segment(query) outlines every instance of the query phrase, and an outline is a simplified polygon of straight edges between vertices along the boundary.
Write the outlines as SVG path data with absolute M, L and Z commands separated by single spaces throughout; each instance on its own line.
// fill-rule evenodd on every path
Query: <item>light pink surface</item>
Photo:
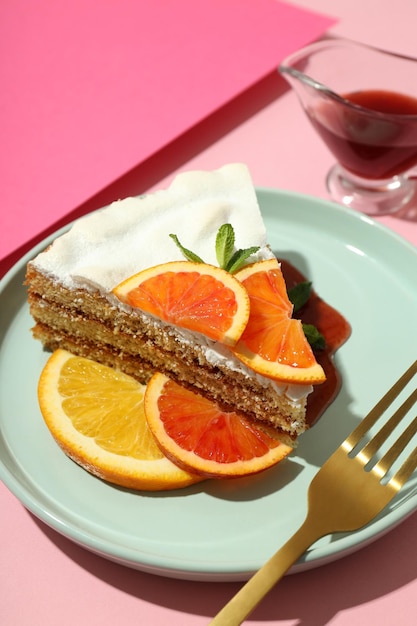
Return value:
M 6 0 L 0 4 L 0 38 L 3 54 L 0 70 L 1 97 L 0 134 L 2 138 L 0 202 L 2 209 L 0 236 L 0 258 L 4 257 L 113 182 L 272 71 L 284 55 L 324 33 L 331 20 L 272 0 L 179 0 L 148 0 L 94 3 L 77 0 L 67 3 L 57 3 L 46 0 L 31 4 L 22 0 Z
M 0 486 L 0 622 L 6 626 L 101 625 L 203 626 L 237 589 L 237 584 L 192 583 L 155 577 L 121 567 L 88 553 L 34 519 L 5 487 Z M 137 176 L 156 186 L 165 185 L 177 169 L 213 168 L 227 162 L 239 160 L 247 162 L 257 185 L 293 190 L 327 198 L 323 179 L 333 160 L 305 120 L 295 96 L 280 83 L 271 80 L 262 83 L 250 98 L 239 100 L 239 106 L 229 107 L 213 120 L 176 143 L 176 150 L 167 149 L 159 160 L 152 161 L 152 167 L 163 173 L 159 180 L 145 168 L 140 168 L 99 199 L 135 189 Z M 412 626 L 415 622 L 417 602 L 417 515 L 415 514 L 386 536 L 357 553 L 318 569 L 285 578 L 260 606 L 247 623 L 254 626 L 374 626 Z M 417 51 L 414 31 L 417 18 L 417 5 L 414 0 L 363 0 L 357 3 L 350 0 L 300 0 L 298 4 L 320 11 L 327 11 L 341 19 L 332 32 L 410 53 Z M 406 215 L 383 218 L 379 220 L 417 245 L 417 208 L 412 208 Z

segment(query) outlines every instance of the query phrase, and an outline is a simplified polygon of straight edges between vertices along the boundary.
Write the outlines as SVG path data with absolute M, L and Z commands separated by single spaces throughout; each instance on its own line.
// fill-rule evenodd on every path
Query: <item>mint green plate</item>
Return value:
M 259 476 L 233 481 L 210 481 L 169 494 L 133 492 L 111 486 L 91 476 L 67 458 L 55 443 L 45 426 L 37 404 L 37 380 L 48 356 L 30 334 L 31 322 L 23 283 L 26 263 L 50 242 L 51 238 L 39 245 L 12 269 L 0 284 L 0 477 L 13 494 L 36 516 L 57 531 L 93 552 L 122 564 L 144 571 L 177 578 L 197 580 L 244 580 L 289 538 L 305 518 L 307 487 L 319 467 L 391 384 L 417 357 L 417 249 L 370 218 L 331 203 L 297 194 L 259 188 L 258 195 L 273 250 L 296 265 L 303 274 L 310 278 L 319 294 L 342 313 L 352 325 L 352 336 L 337 354 L 336 360 L 343 378 L 343 385 L 338 397 L 311 431 L 302 436 L 298 449 L 286 462 Z M 290 571 L 297 572 L 322 565 L 357 550 L 387 532 L 417 509 L 417 477 L 415 473 L 405 489 L 376 520 L 357 533 L 332 535 L 317 542 Z

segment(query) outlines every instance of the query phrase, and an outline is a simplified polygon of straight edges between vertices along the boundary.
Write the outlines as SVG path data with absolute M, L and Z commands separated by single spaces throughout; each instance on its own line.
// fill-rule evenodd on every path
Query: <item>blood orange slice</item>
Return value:
M 314 384 L 324 382 L 325 376 L 323 369 L 317 362 L 313 352 L 304 334 L 301 321 L 291 318 L 293 308 L 287 294 L 285 282 L 278 262 L 275 258 L 250 265 L 235 274 L 236 278 L 241 281 L 249 294 L 250 302 L 250 315 L 248 323 L 238 343 L 233 349 L 234 354 L 249 367 L 257 372 L 280 381 L 304 384 Z
M 244 476 L 260 472 L 276 464 L 287 456 L 293 450 L 289 446 L 280 442 L 263 428 L 234 412 L 225 412 L 216 404 L 179 385 L 164 375 L 157 372 L 149 382 L 145 394 L 145 415 L 150 429 L 163 453 L 174 463 L 183 470 L 199 474 L 204 477 L 220 478 Z
M 214 340 L 232 346 L 238 341 L 247 323 L 249 316 L 249 299 L 246 290 L 236 278 L 224 270 L 207 264 L 180 261 L 159 265 L 145 270 L 129 278 L 116 287 L 113 291 L 120 300 L 132 306 L 152 314 L 165 321 L 193 331 L 199 332 Z

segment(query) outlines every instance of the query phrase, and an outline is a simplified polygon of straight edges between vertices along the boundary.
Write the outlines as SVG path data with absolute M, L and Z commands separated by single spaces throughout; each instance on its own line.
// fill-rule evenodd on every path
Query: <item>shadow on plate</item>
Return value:
M 206 483 L 200 483 L 200 490 L 204 490 L 206 494 L 215 498 L 231 501 L 256 501 L 278 491 L 283 487 L 288 485 L 295 480 L 302 470 L 302 466 L 296 459 L 289 457 L 274 467 L 256 475 L 247 477 L 225 480 L 211 480 Z

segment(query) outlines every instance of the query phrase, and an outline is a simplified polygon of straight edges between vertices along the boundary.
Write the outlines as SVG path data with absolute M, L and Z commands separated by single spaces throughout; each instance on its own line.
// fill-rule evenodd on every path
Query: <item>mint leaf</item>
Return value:
M 314 325 L 310 324 L 306 324 L 302 323 L 302 327 L 305 335 L 309 343 L 313 350 L 323 350 L 325 347 L 325 340 L 323 336 Z
M 288 296 L 294 308 L 294 312 L 299 310 L 303 306 L 306 304 L 311 294 L 312 282 L 305 281 L 300 283 L 288 290 Z
M 232 274 L 236 272 L 243 266 L 245 262 L 250 256 L 254 254 L 259 250 L 259 246 L 254 246 L 256 247 L 252 247 L 245 249 L 241 249 L 235 252 L 229 261 L 224 269 Z
M 219 265 L 222 269 L 226 268 L 233 254 L 235 239 L 235 235 L 233 227 L 229 224 L 223 224 L 219 229 L 216 238 L 216 257 Z
M 223 224 L 219 229 L 216 238 L 216 257 L 220 267 L 232 274 L 239 270 L 244 264 L 247 258 L 258 251 L 260 247 L 252 247 L 245 249 L 238 250 L 233 253 L 235 238 L 234 228 L 229 224 Z M 172 238 L 187 260 L 198 263 L 204 263 L 204 261 L 196 254 L 182 245 L 175 234 L 168 235 Z
M 184 247 L 180 242 L 178 238 L 175 234 L 168 235 L 172 238 L 187 260 L 192 262 L 199 263 L 204 263 L 204 261 L 197 255 L 190 250 Z
M 301 308 L 307 303 L 310 297 L 312 288 L 312 283 L 308 281 L 303 281 L 288 290 L 288 296 L 294 308 L 294 312 L 298 311 Z M 304 333 L 309 343 L 313 350 L 321 350 L 325 349 L 326 343 L 324 337 L 313 324 L 308 324 L 302 323 Z

